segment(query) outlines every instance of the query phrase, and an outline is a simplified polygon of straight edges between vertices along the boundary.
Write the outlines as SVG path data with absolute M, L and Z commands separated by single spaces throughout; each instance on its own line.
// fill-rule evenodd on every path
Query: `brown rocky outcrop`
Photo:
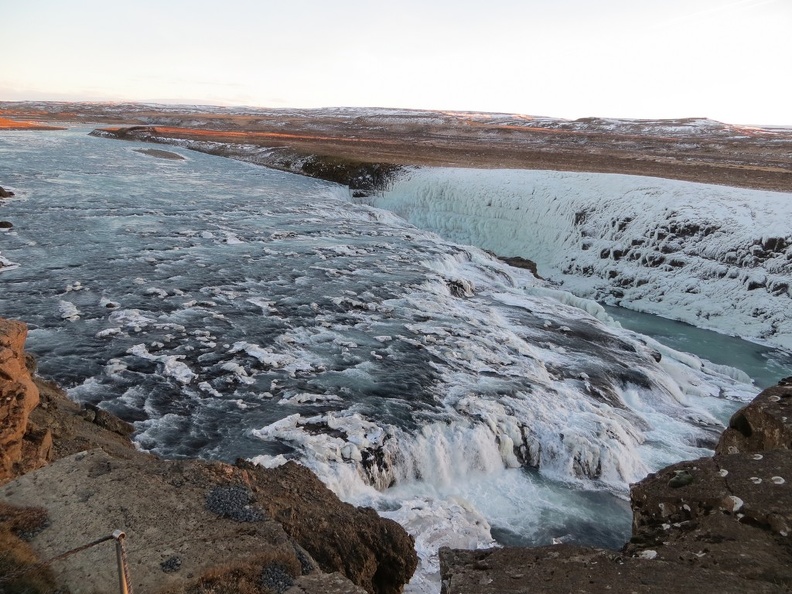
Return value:
M 307 550 L 325 571 L 339 571 L 370 592 L 382 594 L 396 594 L 401 591 L 401 585 L 409 580 L 415 570 L 418 561 L 413 540 L 396 522 L 382 518 L 371 508 L 359 508 L 338 502 L 337 497 L 307 468 L 292 462 L 272 470 L 268 470 L 238 462 L 249 472 L 258 492 L 267 494 L 258 500 L 268 516 L 280 522 L 286 532 Z
M 513 548 L 478 551 L 440 550 L 443 594 L 482 593 L 597 592 L 607 590 L 618 592 L 708 593 L 735 592 L 789 592 L 792 588 L 792 456 L 789 406 L 792 401 L 792 382 L 783 379 L 780 385 L 763 391 L 753 402 L 733 415 L 713 457 L 675 464 L 647 477 L 630 488 L 633 513 L 632 537 L 620 552 L 564 545 L 534 548 Z
M 562 544 L 528 549 L 514 547 L 473 551 L 442 549 L 440 553 L 442 592 L 458 594 L 492 594 L 579 593 L 598 594 L 602 592 L 626 593 L 685 594 L 706 592 L 732 594 L 751 592 L 771 593 L 788 592 L 787 588 L 741 578 L 717 568 L 704 569 L 679 563 L 653 559 L 629 558 L 615 551 L 608 551 Z
M 7 190 L 2 187 L 0 187 L 0 198 L 7 198 L 12 197 L 14 196 L 14 192 Z
M 226 591 L 240 591 L 234 584 L 254 584 L 256 589 L 243 591 L 313 594 L 328 592 L 399 593 L 418 563 L 412 540 L 397 523 L 379 517 L 373 510 L 356 508 L 339 500 L 309 470 L 294 463 L 268 470 L 241 461 L 236 465 L 198 460 L 166 461 L 136 450 L 130 442 L 131 426 L 97 407 L 84 408 L 69 400 L 57 386 L 37 378 L 33 384 L 23 351 L 25 325 L 0 319 L 1 378 L 10 394 L 29 393 L 42 403 L 31 412 L 26 407 L 27 429 L 16 411 L 15 424 L 26 435 L 45 433 L 50 439 L 46 457 L 54 461 L 0 486 L 0 498 L 6 505 L 39 507 L 49 519 L 43 529 L 24 537 L 41 559 L 51 558 L 120 529 L 125 531 L 133 588 L 136 592 L 175 594 L 218 591 L 213 584 L 222 584 Z M 108 541 L 52 564 L 55 580 L 74 594 L 118 591 L 114 543 Z M 21 461 L 10 465 L 14 474 L 26 469 L 23 443 Z M 0 579 L 2 575 L 4 553 L 0 550 Z M 14 402 L 28 402 L 25 398 L 10 399 Z
M 26 363 L 24 344 L 27 334 L 27 326 L 18 322 L 0 319 L 0 482 L 19 474 L 23 462 L 24 438 L 28 428 L 28 418 L 31 412 L 39 404 L 39 392 L 32 379 Z M 32 466 L 45 464 L 48 454 L 48 446 L 51 446 L 51 438 L 45 433 L 31 435 L 30 444 L 39 443 L 38 451 L 33 453 L 36 460 Z
M 745 452 L 759 452 L 772 449 L 792 449 L 792 377 L 782 379 L 778 386 L 765 390 L 747 406 L 737 411 L 730 420 L 729 426 L 723 434 L 716 450 L 718 454 Z

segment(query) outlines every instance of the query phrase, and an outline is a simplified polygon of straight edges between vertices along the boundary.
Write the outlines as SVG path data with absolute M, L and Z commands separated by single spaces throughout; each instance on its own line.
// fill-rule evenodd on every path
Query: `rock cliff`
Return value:
M 0 319 L 0 393 L 2 397 L 2 435 L 3 475 L 0 499 L 11 506 L 36 506 L 48 519 L 33 530 L 21 531 L 27 546 L 45 560 L 122 529 L 126 534 L 133 590 L 161 594 L 225 592 L 278 593 L 360 592 L 396 594 L 411 577 L 418 562 L 412 540 L 397 523 L 381 518 L 372 509 L 360 509 L 342 502 L 308 470 L 292 462 L 275 469 L 263 469 L 242 461 L 235 465 L 197 460 L 165 461 L 134 449 L 129 439 L 132 427 L 98 408 L 83 408 L 69 400 L 57 386 L 31 377 L 30 360 L 23 351 L 26 329 L 23 324 Z M 50 565 L 55 581 L 73 594 L 117 591 L 118 579 L 114 545 L 108 541 Z M 10 583 L 4 579 L 3 569 L 21 566 L 10 551 L 0 554 L 0 592 Z M 11 514 L 0 509 L 0 525 Z
M 28 417 L 39 402 L 39 390 L 33 382 L 24 352 L 24 344 L 27 334 L 26 326 L 18 322 L 0 319 L 0 481 L 6 480 L 15 476 L 26 470 L 40 466 L 46 463 L 51 445 L 51 437 L 47 431 L 40 433 L 28 427 Z
M 792 378 L 787 378 L 775 387 L 765 390 L 750 404 L 734 414 L 717 447 L 714 457 L 678 463 L 651 475 L 632 486 L 630 496 L 634 515 L 632 537 L 620 552 L 565 545 L 524 549 L 510 548 L 478 551 L 440 550 L 443 594 L 486 593 L 596 592 L 606 590 L 674 593 L 787 592 L 792 588 L 792 425 Z

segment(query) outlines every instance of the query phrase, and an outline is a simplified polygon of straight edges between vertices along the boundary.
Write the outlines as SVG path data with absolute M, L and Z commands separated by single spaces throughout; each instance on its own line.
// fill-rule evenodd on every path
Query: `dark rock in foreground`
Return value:
M 563 545 L 533 548 L 513 548 L 472 551 L 442 549 L 440 555 L 443 594 L 533 593 L 550 592 L 656 592 L 660 593 L 789 592 L 792 588 L 792 413 L 792 382 L 784 380 L 777 386 L 763 391 L 753 402 L 734 414 L 718 445 L 714 457 L 678 463 L 649 476 L 630 488 L 634 518 L 632 539 L 619 552 Z
M 0 187 L 0 198 L 7 198 L 15 196 L 14 192 L 10 191 L 11 190 L 6 190 L 2 187 Z
M 256 498 L 257 504 L 263 508 L 267 516 L 279 522 L 288 535 L 302 545 L 325 571 L 339 571 L 370 592 L 397 594 L 412 575 L 417 565 L 413 539 L 394 521 L 383 519 L 372 508 L 358 508 L 338 501 L 337 497 L 308 469 L 292 461 L 271 471 L 239 460 L 238 466 L 248 473 L 255 488 L 261 495 Z

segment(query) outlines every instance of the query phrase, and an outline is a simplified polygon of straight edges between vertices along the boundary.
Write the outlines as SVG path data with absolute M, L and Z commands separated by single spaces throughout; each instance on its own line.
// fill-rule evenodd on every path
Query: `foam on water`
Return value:
M 738 371 L 672 349 L 617 325 L 601 307 L 501 262 L 476 248 L 452 243 L 380 209 L 350 203 L 347 191 L 339 186 L 199 154 L 182 161 L 129 158 L 142 145 L 85 137 L 80 130 L 0 137 L 0 179 L 25 190 L 26 200 L 1 206 L 18 231 L 2 236 L 2 252 L 20 266 L 3 272 L 2 314 L 30 323 L 29 347 L 40 356 L 42 373 L 63 383 L 77 401 L 96 403 L 134 423 L 138 446 L 167 457 L 250 458 L 269 466 L 294 458 L 311 468 L 343 499 L 373 507 L 404 524 L 416 537 L 423 568 L 411 591 L 437 591 L 437 547 L 488 545 L 494 541 L 542 544 L 557 539 L 616 546 L 630 530 L 624 502 L 628 484 L 669 462 L 704 455 L 730 412 L 757 392 Z

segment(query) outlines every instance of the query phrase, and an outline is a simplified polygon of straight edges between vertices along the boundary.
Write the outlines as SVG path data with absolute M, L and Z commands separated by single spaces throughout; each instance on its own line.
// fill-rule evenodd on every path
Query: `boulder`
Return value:
M 13 228 L 13 224 L 11 222 L 7 221 L 0 221 L 0 229 L 8 229 Z
M 736 578 L 792 587 L 792 545 L 789 536 L 792 531 L 792 456 L 788 450 L 770 450 L 762 453 L 726 455 L 677 464 L 646 478 L 631 489 L 633 512 L 633 536 L 622 552 L 630 556 L 651 556 L 655 559 L 702 569 L 715 569 Z M 688 471 L 693 480 L 688 484 L 677 488 L 669 484 L 677 471 Z
M 724 454 L 744 452 L 759 452 L 778 448 L 792 450 L 792 378 L 784 378 L 777 386 L 766 389 L 747 406 L 737 411 L 730 419 L 729 426 L 722 435 L 716 449 L 717 454 Z
M 0 198 L 7 198 L 15 196 L 14 192 L 10 191 L 11 190 L 6 190 L 2 187 L 0 187 Z

